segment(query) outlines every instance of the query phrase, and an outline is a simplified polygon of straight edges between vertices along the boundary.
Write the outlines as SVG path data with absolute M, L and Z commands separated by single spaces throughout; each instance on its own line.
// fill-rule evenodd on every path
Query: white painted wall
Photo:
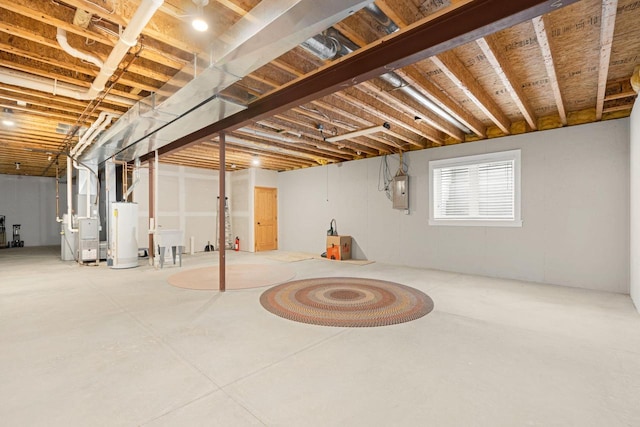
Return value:
M 630 241 L 630 294 L 636 308 L 640 312 L 640 102 L 637 98 L 630 119 Z
M 56 220 L 56 201 L 55 178 L 37 177 L 13 175 L 0 175 L 0 214 L 6 217 L 6 224 L 7 241 L 12 240 L 13 224 L 21 224 L 21 238 L 26 246 L 60 245 L 60 227 Z M 62 184 L 60 188 L 60 216 L 66 209 L 66 198 L 65 193 L 66 185 Z
M 230 173 L 231 191 L 232 222 L 234 237 L 238 236 L 240 240 L 240 250 L 251 252 L 255 252 L 254 215 L 254 190 L 256 186 L 277 188 L 278 185 L 277 172 L 254 168 L 251 168 Z
M 216 246 L 216 231 L 217 197 L 219 193 L 219 182 L 218 171 L 184 166 L 169 165 L 161 163 L 159 165 L 157 200 L 158 204 L 157 223 L 160 228 L 184 230 L 185 242 L 184 240 L 185 252 L 189 252 L 190 236 L 194 237 L 195 252 L 202 252 L 209 241 Z M 149 177 L 147 169 L 141 169 L 140 180 L 133 193 L 133 200 L 139 204 L 139 214 L 138 237 L 139 247 L 147 247 L 149 225 L 148 227 L 149 210 L 148 201 Z M 229 193 L 231 186 L 227 183 L 226 193 Z
M 251 168 L 230 173 L 231 192 L 231 207 L 233 238 L 237 236 L 240 240 L 240 250 L 253 252 L 253 244 L 251 243 L 253 238 L 253 228 L 252 224 L 253 212 L 253 191 L 251 185 L 252 179 Z
M 629 293 L 629 119 L 618 120 L 412 152 L 408 154 L 410 182 L 410 215 L 394 210 L 383 192 L 377 191 L 381 158 L 376 158 L 287 172 L 278 174 L 280 249 L 318 253 L 324 252 L 326 234 L 331 218 L 336 218 L 339 233 L 352 236 L 354 240 L 353 256 L 394 264 L 432 268 L 498 277 L 511 278 L 623 293 Z M 522 153 L 522 228 L 428 226 L 428 161 L 519 148 Z M 392 171 L 397 168 L 398 159 L 390 159 Z

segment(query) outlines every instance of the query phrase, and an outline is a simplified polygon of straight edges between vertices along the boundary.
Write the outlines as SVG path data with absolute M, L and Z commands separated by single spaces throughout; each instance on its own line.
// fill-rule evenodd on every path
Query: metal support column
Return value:
M 155 157 L 149 160 L 149 179 L 148 188 L 149 198 L 148 202 L 149 210 L 149 221 L 148 228 L 149 226 L 148 241 L 148 255 L 152 266 L 153 264 L 155 255 L 154 240 L 154 236 L 153 232 L 156 228 L 155 213 L 155 164 L 156 160 Z
M 226 195 L 225 184 L 225 133 L 220 131 L 219 138 L 219 212 L 225 213 L 225 199 Z M 219 235 L 219 240 L 218 244 L 219 248 L 219 291 L 224 293 L 225 289 L 226 264 L 225 257 L 225 233 L 221 232 Z M 218 224 L 219 230 L 225 230 L 225 215 L 218 215 L 219 225 Z

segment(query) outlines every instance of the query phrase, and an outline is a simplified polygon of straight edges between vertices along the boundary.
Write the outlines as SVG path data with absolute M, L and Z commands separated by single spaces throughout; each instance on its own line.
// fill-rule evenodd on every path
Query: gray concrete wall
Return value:
M 623 293 L 629 293 L 629 119 L 618 120 L 412 152 L 408 154 L 410 182 L 410 213 L 394 210 L 384 192 L 379 191 L 380 157 L 278 174 L 280 249 L 318 253 L 324 252 L 326 231 L 332 218 L 336 218 L 339 233 L 354 237 L 354 256 L 388 263 L 526 280 Z M 428 226 L 429 197 L 428 162 L 432 160 L 507 150 L 522 149 L 522 227 L 472 227 Z M 392 171 L 397 170 L 398 160 L 396 155 L 388 160 Z
M 21 224 L 21 238 L 26 246 L 60 245 L 60 228 L 56 220 L 56 194 L 54 178 L 8 175 L 0 175 L 0 214 L 6 217 L 6 227 L 7 241 L 12 240 L 13 224 Z M 66 211 L 66 184 L 61 184 L 60 189 L 60 216 Z

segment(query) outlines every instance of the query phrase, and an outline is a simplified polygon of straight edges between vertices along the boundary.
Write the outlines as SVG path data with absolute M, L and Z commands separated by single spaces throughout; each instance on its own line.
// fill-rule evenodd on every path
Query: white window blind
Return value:
M 434 161 L 430 162 L 431 192 L 432 196 L 431 201 L 430 223 L 448 225 L 521 225 L 519 209 L 519 172 L 520 150 Z

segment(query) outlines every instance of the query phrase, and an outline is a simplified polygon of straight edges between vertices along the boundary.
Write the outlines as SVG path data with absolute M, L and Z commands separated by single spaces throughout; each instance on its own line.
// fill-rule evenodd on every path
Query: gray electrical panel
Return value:
M 78 220 L 78 243 L 77 247 L 78 253 L 78 262 L 81 263 L 94 262 L 99 263 L 99 219 L 95 218 L 83 218 Z
M 392 195 L 393 207 L 394 209 L 405 210 L 409 209 L 409 175 L 398 175 L 393 178 L 392 183 Z

